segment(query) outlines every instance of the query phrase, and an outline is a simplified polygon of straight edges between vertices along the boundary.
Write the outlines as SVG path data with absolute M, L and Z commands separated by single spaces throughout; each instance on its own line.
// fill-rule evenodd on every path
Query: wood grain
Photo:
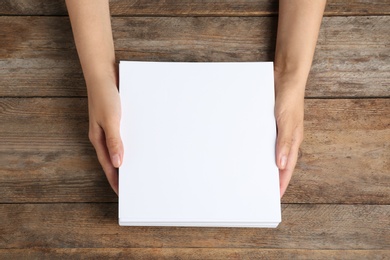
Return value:
M 278 0 L 251 0 L 247 1 L 243 0 L 226 0 L 222 1 L 206 0 L 183 0 L 179 1 L 171 0 L 145 1 L 129 0 L 110 0 L 110 7 L 112 15 L 131 16 L 265 16 L 277 14 Z M 53 0 L 49 1 L 41 0 L 3 0 L 0 9 L 0 15 L 66 15 L 67 13 L 65 4 L 63 0 Z M 347 1 L 341 0 L 328 0 L 325 15 L 329 16 L 342 15 L 386 15 L 390 14 L 390 8 L 387 0 L 375 0 L 371 1 L 365 0 L 351 0 Z
M 88 127 L 87 100 L 83 98 L 2 98 L 0 102 L 0 120 L 7 123 L 0 124 L 0 192 L 0 203 L 51 202 L 113 202 L 117 200 L 107 183 L 98 163 L 93 148 L 89 143 L 87 135 Z M 338 99 L 332 100 L 310 99 L 305 102 L 305 139 L 301 149 L 301 156 L 289 188 L 283 199 L 283 203 L 347 203 L 390 204 L 390 117 L 390 99 L 354 99 L 350 100 Z
M 388 235 L 390 231 L 390 205 L 284 205 L 282 211 L 283 220 L 277 229 L 235 228 L 196 228 L 162 227 L 120 227 L 117 222 L 117 203 L 96 203 L 90 204 L 80 203 L 62 204 L 0 204 L 0 248 L 32 248 L 36 247 L 49 248 L 183 248 L 255 248 L 284 249 L 310 249 L 323 250 L 327 249 L 342 250 L 390 250 L 390 239 Z
M 113 19 L 113 26 L 117 59 L 130 60 L 163 61 L 273 61 L 276 27 L 276 17 L 249 17 L 245 18 L 229 17 L 212 18 L 208 17 L 180 17 L 126 18 L 118 17 Z M 86 96 L 84 81 L 74 45 L 69 20 L 65 17 L 0 17 L 0 79 L 0 96 Z M 307 86 L 306 97 L 390 97 L 390 81 L 390 40 L 388 36 L 390 32 L 390 16 L 379 16 L 377 17 L 340 17 L 324 18 L 311 73 Z
M 313 200 L 317 203 L 328 203 L 332 201 L 336 203 L 359 203 L 376 204 L 381 202 L 389 205 L 390 190 L 390 118 L 385 115 L 390 115 L 390 99 L 372 100 L 361 99 L 355 100 L 344 100 L 306 100 L 305 109 L 305 139 L 301 148 L 301 157 L 299 161 L 291 184 L 284 198 L 284 202 L 291 202 L 295 203 L 300 201 Z M 366 194 L 372 195 L 367 198 Z
M 255 259 L 294 259 L 309 260 L 332 259 L 342 259 L 346 260 L 367 259 L 377 260 L 390 258 L 390 251 L 384 250 L 316 250 L 294 249 L 258 249 L 236 248 L 95 248 L 91 249 L 71 248 L 32 248 L 30 249 L 0 249 L 0 258 L 5 259 L 62 259 L 130 259 L 140 260 L 169 259 L 182 259 L 193 260 L 198 259 L 209 260 L 232 260 Z
M 33 194 L 32 201 L 37 202 L 51 202 L 82 201 L 86 202 L 117 201 L 116 197 L 108 185 L 104 174 L 96 158 L 95 152 L 88 139 L 88 121 L 87 102 L 86 98 L 20 99 L 0 99 L 0 120 L 7 123 L 0 126 L 0 139 L 2 144 L 0 150 L 0 192 L 8 193 L 11 197 L 1 202 L 23 202 L 30 201 L 29 197 Z M 19 175 L 19 180 L 13 179 Z
M 117 225 L 117 198 L 109 186 L 88 140 L 88 117 L 85 85 L 73 40 L 64 0 L 1 0 L 0 8 L 0 195 L 0 259 L 306 259 L 390 259 L 390 26 L 390 5 L 388 0 L 328 0 L 311 73 L 307 85 L 305 109 L 305 138 L 295 173 L 282 202 L 283 222 L 277 229 L 213 228 L 121 227 Z M 110 4 L 117 59 L 155 61 L 268 61 L 273 59 L 278 5 L 278 0 L 155 0 L 151 1 L 125 0 L 110 0 Z

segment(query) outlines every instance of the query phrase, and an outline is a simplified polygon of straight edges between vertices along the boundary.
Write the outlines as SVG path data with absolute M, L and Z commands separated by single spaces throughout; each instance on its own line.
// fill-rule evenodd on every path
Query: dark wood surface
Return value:
M 312 69 L 307 86 L 305 109 L 305 139 L 300 150 L 300 156 L 294 176 L 283 200 L 282 224 L 276 229 L 214 228 L 120 227 L 117 223 L 117 198 L 110 189 L 87 137 L 88 121 L 86 91 L 63 0 L 3 0 L 0 5 L 0 193 L 0 259 L 104 259 L 111 258 L 136 259 L 390 259 L 390 25 L 390 6 L 387 0 L 329 0 L 323 21 Z M 116 0 L 110 2 L 117 59 L 163 61 L 268 61 L 273 59 L 277 16 L 277 1 L 271 0 L 182 1 L 164 0 L 148 1 Z
M 117 16 L 256 16 L 277 15 L 278 1 L 272 0 L 226 0 L 222 1 L 208 0 L 151 0 L 147 1 L 131 0 L 110 0 L 110 6 L 112 15 Z M 63 0 L 2 0 L 0 11 L 0 15 L 66 15 L 67 11 Z M 325 12 L 325 16 L 362 15 L 386 15 L 390 14 L 390 7 L 387 0 L 328 0 L 327 6 Z
M 13 258 L 20 259 L 93 259 L 128 259 L 132 260 L 179 259 L 199 260 L 200 259 L 227 260 L 256 259 L 291 259 L 310 260 L 333 259 L 355 260 L 360 259 L 381 260 L 390 258 L 390 252 L 386 250 L 320 250 L 278 249 L 231 248 L 103 248 L 83 249 L 79 248 L 75 249 L 57 248 L 32 248 L 30 249 L 0 249 L 0 255 L 7 259 Z
M 5 203 L 82 202 L 113 202 L 118 201 L 109 187 L 95 157 L 93 148 L 89 143 L 87 135 L 88 129 L 87 100 L 83 98 L 3 98 L 0 106 L 2 120 L 8 124 L 0 124 L 0 152 L 1 158 L 0 179 L 2 195 L 0 202 Z M 301 157 L 298 163 L 294 177 L 282 202 L 287 203 L 345 203 L 390 204 L 390 116 L 390 99 L 381 98 L 377 99 L 306 99 L 305 116 L 305 140 L 301 148 Z
M 277 17 L 117 17 L 112 20 L 118 60 L 181 61 L 268 61 L 273 60 Z M 85 96 L 86 92 L 84 82 L 72 37 L 71 28 L 67 17 L 42 17 L 0 16 L 0 55 L 0 78 L 0 96 Z M 323 21 L 311 74 L 307 86 L 306 96 L 311 98 L 320 97 L 389 97 L 389 82 L 390 74 L 390 39 L 390 16 L 362 17 L 326 17 Z
M 0 215 L 3 227 L 0 242 L 0 248 L 26 248 L 30 247 L 59 248 L 190 248 L 235 248 L 302 249 L 319 250 L 333 249 L 340 250 L 344 249 L 353 250 L 378 250 L 389 249 L 390 241 L 389 235 L 390 227 L 390 220 L 388 216 L 390 205 L 342 205 L 316 204 L 312 205 L 304 204 L 284 204 L 282 210 L 283 220 L 277 229 L 261 228 L 200 228 L 178 227 L 122 227 L 117 224 L 117 203 L 64 203 L 42 204 L 0 204 Z

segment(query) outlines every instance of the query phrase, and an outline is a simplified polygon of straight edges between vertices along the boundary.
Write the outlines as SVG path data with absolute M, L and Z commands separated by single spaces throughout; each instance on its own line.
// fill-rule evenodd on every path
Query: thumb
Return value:
M 284 124 L 282 128 L 278 126 L 278 131 L 276 147 L 276 163 L 278 167 L 280 170 L 284 170 L 286 168 L 291 148 L 292 144 L 293 129 L 292 128 L 285 125 Z
M 109 124 L 107 128 L 106 130 L 105 128 L 105 135 L 107 148 L 109 153 L 111 162 L 114 167 L 118 168 L 121 166 L 123 158 L 123 152 L 124 150 L 122 141 L 120 135 L 119 124 L 118 126 L 114 126 L 114 124 Z

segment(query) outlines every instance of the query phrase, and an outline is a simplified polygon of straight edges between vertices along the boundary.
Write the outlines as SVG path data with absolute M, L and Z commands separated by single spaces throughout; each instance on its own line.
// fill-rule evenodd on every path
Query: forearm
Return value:
M 66 0 L 68 11 L 72 26 L 73 33 L 79 57 L 88 89 L 89 87 L 95 85 L 95 81 L 106 78 L 116 81 L 116 75 L 115 54 L 112 33 L 109 9 L 109 4 L 108 0 Z
M 304 97 L 304 91 L 307 79 L 311 66 L 320 26 L 326 2 L 325 0 L 280 0 L 279 7 L 279 14 L 277 38 L 275 57 L 275 76 L 277 89 L 276 92 L 280 91 L 278 87 L 282 88 L 286 85 L 295 85 L 300 96 Z

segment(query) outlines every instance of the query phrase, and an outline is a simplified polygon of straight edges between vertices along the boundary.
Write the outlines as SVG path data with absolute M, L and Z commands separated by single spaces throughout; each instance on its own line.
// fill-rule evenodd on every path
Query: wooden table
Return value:
M 67 258 L 184 259 L 386 259 L 390 258 L 390 7 L 388 0 L 363 1 L 359 0 L 329 0 L 322 26 L 311 74 L 307 86 L 305 112 L 305 137 L 296 171 L 283 201 L 283 221 L 277 229 L 227 228 L 119 227 L 117 223 L 117 198 L 110 189 L 87 137 L 88 125 L 86 90 L 63 0 L 2 0 L 0 4 L 0 235 L 0 259 L 31 258 L 63 259 Z M 268 61 L 273 59 L 277 16 L 277 1 L 265 0 L 252 1 L 236 0 L 195 0 L 191 1 L 159 0 L 153 1 L 117 0 L 111 2 L 112 19 L 117 59 L 155 61 Z

